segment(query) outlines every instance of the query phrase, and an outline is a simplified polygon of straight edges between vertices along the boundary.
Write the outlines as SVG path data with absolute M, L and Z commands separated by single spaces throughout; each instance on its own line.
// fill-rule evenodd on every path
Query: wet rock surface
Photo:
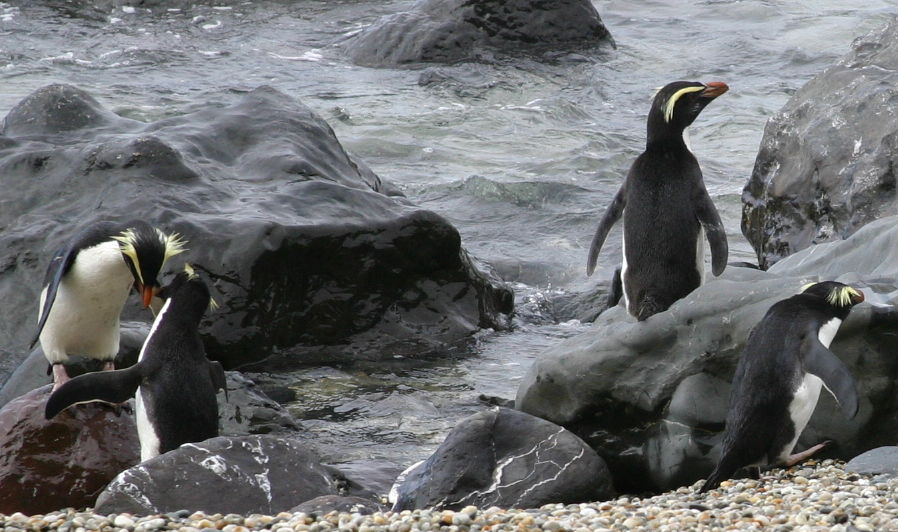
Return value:
M 372 494 L 352 483 L 335 469 L 321 464 L 316 453 L 301 443 L 288 438 L 265 436 L 230 437 L 221 436 L 200 443 L 187 444 L 124 471 L 114 479 L 98 497 L 95 512 L 104 514 L 125 512 L 137 515 L 171 512 L 182 510 L 245 514 L 275 514 L 320 496 L 333 495 L 368 496 Z
M 51 387 L 47 385 L 18 398 L 7 404 L 0 412 L 0 513 L 41 514 L 64 507 L 91 507 L 102 488 L 121 471 L 139 462 L 139 445 L 135 422 L 129 406 L 116 413 L 111 405 L 96 403 L 77 405 L 62 412 L 52 420 L 44 420 L 44 409 Z
M 420 0 L 408 11 L 384 17 L 350 38 L 345 47 L 347 54 L 355 63 L 366 66 L 386 67 L 412 63 L 434 62 L 447 63 L 475 59 L 482 55 L 498 52 L 518 55 L 528 52 L 554 52 L 580 50 L 605 43 L 613 44 L 613 40 L 592 3 L 586 0 L 558 0 L 551 2 L 535 0 Z
M 572 503 L 607 499 L 613 495 L 608 471 L 604 462 L 577 436 L 557 425 L 512 409 L 498 407 L 471 416 L 461 421 L 447 436 L 445 440 L 430 458 L 416 465 L 401 476 L 395 487 L 394 511 L 427 508 L 458 510 L 472 505 L 477 507 L 530 508 L 551 502 Z
M 325 515 L 333 511 L 366 515 L 389 510 L 386 506 L 372 499 L 357 497 L 353 497 L 329 495 L 324 495 L 305 502 L 289 510 L 292 514 L 300 512 L 307 514 Z
M 795 93 L 783 109 L 768 121 L 752 175 L 743 192 L 742 231 L 757 253 L 759 264 L 764 268 L 787 256 L 813 244 L 847 237 L 872 220 L 898 212 L 895 166 L 898 158 L 898 20 L 856 40 L 851 51 L 836 64 L 813 79 Z
M 309 108 L 273 89 L 264 86 L 222 103 L 208 101 L 179 115 L 146 124 L 118 116 L 72 85 L 51 85 L 28 96 L 6 116 L 0 146 L 0 181 L 7 192 L 0 200 L 0 291 L 9 311 L 0 339 L 20 361 L 31 335 L 47 256 L 78 228 L 101 218 L 120 221 L 140 218 L 185 236 L 190 250 L 168 267 L 180 268 L 178 261 L 189 260 L 212 281 L 212 292 L 222 309 L 207 314 L 202 330 L 210 357 L 233 367 L 265 359 L 286 366 L 309 362 L 426 355 L 462 340 L 481 327 L 504 327 L 513 304 L 511 291 L 494 276 L 476 266 L 462 247 L 458 231 L 442 217 L 414 206 L 343 149 L 328 125 Z M 151 315 L 129 300 L 124 317 L 150 321 Z
M 829 438 L 835 443 L 826 452 L 846 460 L 868 449 L 891 442 L 890 437 L 898 431 L 894 401 L 894 380 L 898 375 L 898 345 L 892 339 L 898 323 L 898 216 L 872 222 L 846 240 L 815 246 L 784 259 L 766 272 L 747 268 L 728 268 L 724 275 L 704 285 L 666 311 L 640 324 L 627 316 L 620 305 L 600 315 L 592 329 L 543 353 L 520 383 L 515 407 L 569 428 L 586 441 L 606 460 L 620 492 L 658 491 L 688 484 L 706 476 L 718 459 L 718 443 L 723 426 L 733 371 L 748 334 L 772 304 L 797 292 L 806 283 L 821 280 L 837 280 L 863 288 L 867 302 L 855 308 L 840 329 L 830 349 L 850 367 L 860 387 L 860 409 L 855 419 L 845 419 L 830 394 L 822 393 L 815 413 L 798 442 L 797 451 Z
M 898 446 L 883 446 L 868 451 L 851 459 L 845 466 L 846 471 L 868 475 L 887 475 L 893 477 L 898 476 Z

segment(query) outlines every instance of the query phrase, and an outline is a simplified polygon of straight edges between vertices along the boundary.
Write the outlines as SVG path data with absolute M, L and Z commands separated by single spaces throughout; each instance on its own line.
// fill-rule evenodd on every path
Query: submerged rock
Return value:
M 724 275 L 702 286 L 666 311 L 642 323 L 629 318 L 620 306 L 601 314 L 590 331 L 565 341 L 540 356 L 520 384 L 515 407 L 572 429 L 607 461 L 619 491 L 659 491 L 691 483 L 706 476 L 717 461 L 732 373 L 749 333 L 773 303 L 797 293 L 805 283 L 821 280 L 837 280 L 863 288 L 867 302 L 855 308 L 842 326 L 830 349 L 850 367 L 860 387 L 860 409 L 855 419 L 846 419 L 829 393 L 822 393 L 816 411 L 799 440 L 798 450 L 827 439 L 835 441 L 828 453 L 844 460 L 875 446 L 891 442 L 898 429 L 898 411 L 892 399 L 898 371 L 898 344 L 893 340 L 898 320 L 898 216 L 871 222 L 847 240 L 814 246 L 777 263 L 767 272 L 746 268 L 728 268 Z
M 432 62 L 449 63 L 476 58 L 481 53 L 495 51 L 512 54 L 520 54 L 528 51 L 535 52 L 580 50 L 605 43 L 613 44 L 613 40 L 592 3 L 587 0 L 557 0 L 550 2 L 535 0 L 420 0 L 409 11 L 384 17 L 350 38 L 346 45 L 346 51 L 353 61 L 363 66 L 386 67 L 410 63 Z
M 121 471 L 139 462 L 139 445 L 135 422 L 128 406 L 116 412 L 112 405 L 101 403 L 77 405 L 64 411 L 51 420 L 44 420 L 44 410 L 51 386 L 47 385 L 11 401 L 0 412 L 0 513 L 9 515 L 19 511 L 27 515 L 42 514 L 68 507 L 82 508 L 92 506 L 100 490 Z
M 463 419 L 449 434 L 432 456 L 404 473 L 394 488 L 394 511 L 432 507 L 456 510 L 472 505 L 482 508 L 497 506 L 504 508 L 533 508 L 550 503 L 575 503 L 608 499 L 613 495 L 607 467 L 600 457 L 574 434 L 554 424 L 512 409 L 494 408 Z
M 752 175 L 743 192 L 742 231 L 757 253 L 759 265 L 765 269 L 780 259 L 813 244 L 846 237 L 876 218 L 898 213 L 896 189 L 898 153 L 898 20 L 856 40 L 851 51 L 835 65 L 813 79 L 793 95 L 781 111 L 768 121 Z
M 347 495 L 363 496 L 371 494 L 355 485 L 334 468 L 322 465 L 316 453 L 295 440 L 270 436 L 229 437 L 221 436 L 200 443 L 187 444 L 124 471 L 113 480 L 98 497 L 95 512 L 103 514 L 128 512 L 137 516 L 183 510 L 228 514 L 256 514 L 273 515 L 323 495 Z
M 0 148 L 0 228 L 0 294 L 8 308 L 0 325 L 0 344 L 19 354 L 33 333 L 39 291 L 48 256 L 79 227 L 103 219 L 122 221 L 139 218 L 184 235 L 190 249 L 168 267 L 178 269 L 178 261 L 189 260 L 210 279 L 220 310 L 207 314 L 202 327 L 209 356 L 233 367 L 266 359 L 287 366 L 316 361 L 377 360 L 398 355 L 423 356 L 465 339 L 482 327 L 505 328 L 514 301 L 509 287 L 471 260 L 462 247 L 458 231 L 446 219 L 416 207 L 343 149 L 328 124 L 306 106 L 268 87 L 206 103 L 180 115 L 147 124 L 115 116 L 84 92 L 69 86 L 52 85 L 34 92 L 6 116 Z M 128 302 L 124 318 L 151 319 L 151 314 Z

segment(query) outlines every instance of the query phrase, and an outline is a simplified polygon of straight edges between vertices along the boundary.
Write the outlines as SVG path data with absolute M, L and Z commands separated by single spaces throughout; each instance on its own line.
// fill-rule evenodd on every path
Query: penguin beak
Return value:
M 728 85 L 722 82 L 714 81 L 716 82 L 710 82 L 705 84 L 705 89 L 700 93 L 700 97 L 713 99 L 727 92 L 728 90 Z
M 144 308 L 148 308 L 151 303 L 156 291 L 154 287 L 149 285 L 144 285 L 138 284 L 138 290 L 141 295 L 143 302 Z

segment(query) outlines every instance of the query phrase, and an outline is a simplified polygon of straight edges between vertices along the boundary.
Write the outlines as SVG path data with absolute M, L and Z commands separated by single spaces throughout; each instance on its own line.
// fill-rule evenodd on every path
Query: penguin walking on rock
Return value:
M 96 400 L 119 403 L 135 395 L 135 413 L 143 461 L 177 448 L 185 443 L 202 441 L 219 435 L 217 391 L 223 389 L 227 394 L 225 376 L 221 363 L 207 360 L 198 329 L 201 318 L 212 301 L 207 287 L 189 265 L 157 294 L 165 301 L 140 352 L 137 364 L 125 369 L 85 374 L 71 379 L 51 394 L 45 409 L 45 418 L 50 419 L 71 405 Z
M 676 301 L 686 296 L 702 283 L 704 274 L 704 253 L 702 231 L 706 234 L 711 250 L 713 275 L 719 276 L 727 265 L 728 247 L 724 227 L 705 187 L 700 167 L 684 138 L 684 131 L 710 102 L 727 91 L 729 86 L 721 82 L 706 83 L 679 81 L 664 86 L 655 96 L 647 120 L 647 138 L 645 151 L 634 161 L 624 182 L 601 219 L 590 246 L 586 275 L 591 275 L 595 269 L 598 255 L 612 226 L 623 216 L 623 258 L 621 268 L 615 272 L 609 304 L 613 307 L 623 296 L 627 311 L 640 321 L 667 309 Z
M 119 349 L 120 315 L 132 287 L 140 294 L 145 308 L 149 305 L 159 286 L 157 278 L 166 261 L 184 250 L 184 243 L 177 234 L 168 234 L 140 220 L 124 225 L 101 222 L 86 228 L 55 253 L 47 269 L 40 298 L 38 326 L 31 347 L 39 341 L 53 372 L 54 390 L 69 379 L 64 364 L 72 354 L 104 361 L 104 369 L 113 370 L 113 361 Z
M 865 300 L 861 291 L 837 282 L 827 281 L 809 285 L 799 294 L 774 304 L 750 334 L 736 369 L 726 422 L 720 461 L 699 491 L 706 492 L 717 487 L 741 468 L 780 465 L 791 466 L 809 457 L 824 447 L 826 443 L 818 444 L 801 453 L 790 454 L 813 413 L 822 387 L 831 393 L 846 416 L 851 419 L 857 414 L 859 400 L 856 382 L 850 371 L 840 359 L 829 350 L 829 346 L 852 307 Z M 759 471 L 755 469 L 753 476 L 759 476 Z

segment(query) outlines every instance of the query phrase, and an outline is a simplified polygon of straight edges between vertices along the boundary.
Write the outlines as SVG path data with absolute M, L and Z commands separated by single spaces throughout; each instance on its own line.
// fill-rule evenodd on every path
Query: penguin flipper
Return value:
M 859 405 L 859 399 L 856 382 L 852 373 L 840 359 L 819 341 L 816 331 L 809 331 L 803 343 L 803 358 L 806 371 L 820 378 L 828 390 L 839 404 L 843 412 L 848 418 L 852 418 L 856 415 Z
M 99 400 L 114 403 L 121 403 L 133 397 L 142 379 L 140 364 L 121 370 L 92 372 L 78 376 L 66 382 L 51 394 L 45 408 L 45 419 L 51 419 L 64 409 L 74 404 Z
M 209 365 L 208 367 L 211 378 L 216 391 L 223 390 L 225 395 L 225 400 L 228 401 L 228 392 L 225 372 L 220 362 L 216 361 L 209 361 Z
M 617 268 L 613 274 L 612 281 L 607 300 L 607 308 L 609 309 L 615 307 L 619 302 L 623 294 L 622 280 L 621 277 L 622 268 Z
M 613 226 L 620 218 L 626 205 L 625 191 L 626 187 L 626 182 L 618 191 L 602 218 L 597 228 L 591 243 L 588 256 L 587 271 L 587 276 L 591 276 L 596 267 L 598 255 L 608 234 Z
M 697 199 L 696 216 L 705 231 L 710 247 L 712 258 L 712 272 L 714 276 L 718 276 L 723 272 L 726 267 L 728 258 L 728 245 L 726 237 L 726 233 L 718 212 L 706 190 L 703 186 L 701 193 Z

